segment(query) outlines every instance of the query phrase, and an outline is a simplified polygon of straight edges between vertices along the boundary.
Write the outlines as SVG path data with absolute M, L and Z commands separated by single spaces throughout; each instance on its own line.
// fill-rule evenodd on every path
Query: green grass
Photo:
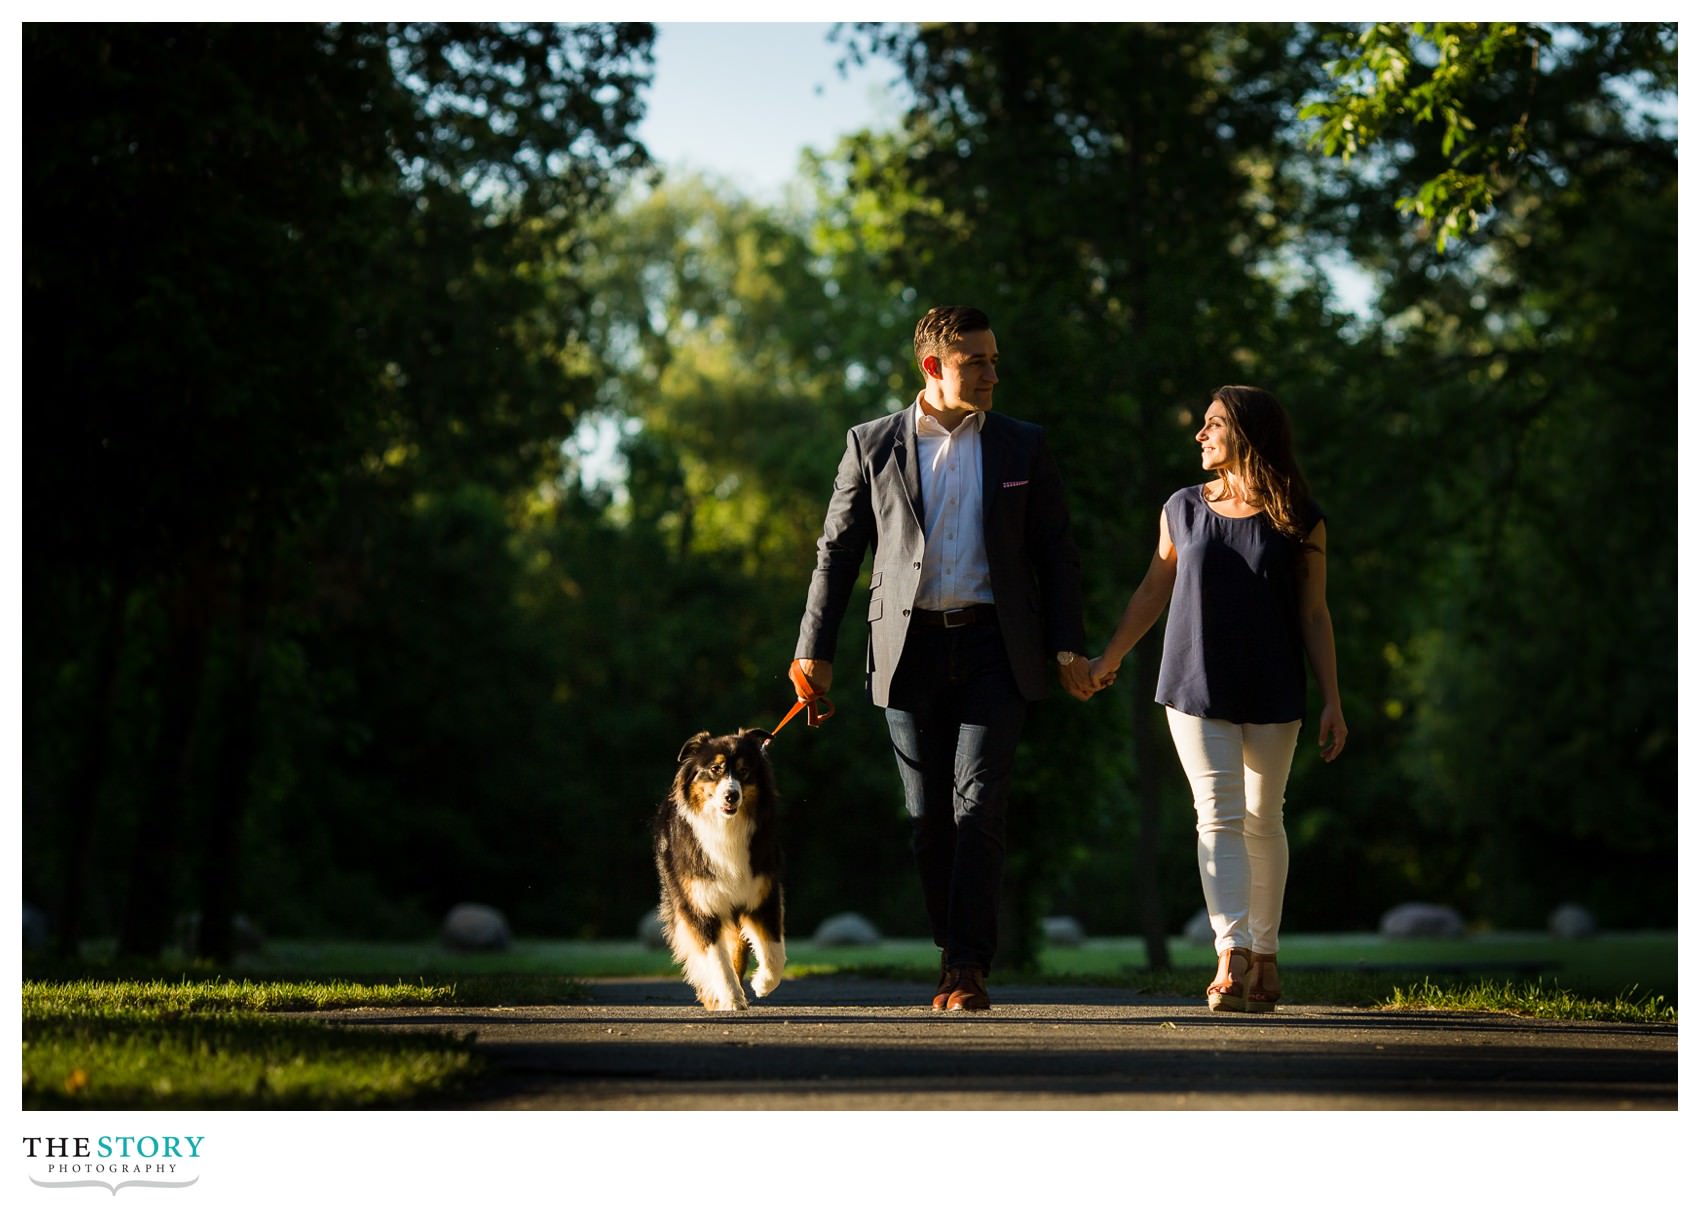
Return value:
M 353 1109 L 427 1105 L 464 1087 L 481 1068 L 468 1039 L 444 1033 L 383 1034 L 278 1016 L 286 1011 L 453 1005 L 530 1004 L 576 1000 L 584 993 L 577 981 L 521 976 L 474 975 L 451 983 L 366 983 L 344 979 L 243 980 L 178 978 L 25 980 L 22 988 L 23 1106 L 30 1109 L 147 1108 Z
M 23 1105 L 26 1109 L 145 1108 L 357 1109 L 438 1106 L 476 1078 L 480 1065 L 469 1038 L 446 1033 L 379 1033 L 288 1017 L 281 1012 L 362 1007 L 559 1004 L 584 998 L 584 978 L 651 975 L 677 978 L 669 955 L 634 942 L 519 941 L 505 954 L 460 956 L 430 945 L 279 941 L 223 971 L 192 963 L 118 964 L 97 946 L 78 964 L 27 959 L 23 989 Z M 1288 1003 L 1350 1005 L 1393 1010 L 1461 1010 L 1577 1020 L 1676 1024 L 1676 935 L 1665 932 L 1615 935 L 1570 943 L 1537 935 L 1488 935 L 1447 942 L 1389 942 L 1370 935 L 1295 936 L 1282 941 L 1283 994 Z M 1035 972 L 1003 973 L 1008 981 L 1108 985 L 1147 995 L 1198 998 L 1214 967 L 1210 949 L 1173 942 L 1170 970 L 1153 972 L 1137 939 L 1094 939 L 1079 947 L 1048 949 Z M 890 940 L 865 948 L 823 948 L 798 938 L 789 944 L 789 975 L 862 974 L 930 983 L 937 972 L 937 951 L 923 940 Z
M 196 1014 L 317 1010 L 359 1007 L 443 1005 L 456 999 L 455 986 L 419 984 L 374 985 L 345 980 L 285 981 L 215 980 L 81 980 L 52 981 L 26 980 L 22 988 L 25 1012 L 43 1016 L 79 1014 L 93 1018 L 125 1016 L 134 1012 L 156 1013 L 170 1020 Z
M 477 1072 L 477 1063 L 467 1043 L 447 1035 L 390 1036 L 277 1017 L 272 1011 L 363 1005 L 438 1005 L 451 989 L 427 985 L 376 987 L 343 982 L 276 984 L 248 982 L 81 980 L 61 982 L 25 981 L 22 992 L 22 1104 L 26 1109 L 147 1108 L 347 1109 L 415 1105 L 452 1092 Z
M 1397 990 L 1382 1006 L 1388 1009 L 1431 1009 L 1508 1012 L 1528 1017 L 1556 1019 L 1677 1024 L 1677 1009 L 1658 994 L 1640 994 L 1633 988 L 1611 999 L 1582 998 L 1570 991 L 1540 982 L 1482 981 L 1465 985 L 1443 984 L 1425 978 L 1420 986 Z
M 1393 941 L 1373 935 L 1299 935 L 1282 939 L 1282 997 L 1296 1004 L 1347 1004 L 1389 1009 L 1464 1009 L 1577 1020 L 1673 1023 L 1677 1022 L 1677 948 L 1675 932 L 1636 932 L 1565 941 L 1538 934 L 1484 934 L 1457 940 Z M 1109 943 L 1048 951 L 1042 962 L 1043 974 L 1088 976 L 1113 968 L 1119 951 L 1126 952 L 1124 977 L 1148 993 L 1196 996 L 1215 970 L 1211 950 L 1177 943 L 1171 949 L 1172 972 L 1155 973 L 1143 970 L 1144 948 L 1139 942 Z

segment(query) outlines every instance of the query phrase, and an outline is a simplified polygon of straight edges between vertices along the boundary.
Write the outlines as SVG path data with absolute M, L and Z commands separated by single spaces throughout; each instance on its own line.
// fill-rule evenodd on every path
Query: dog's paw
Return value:
M 726 1012 L 744 1010 L 748 1009 L 748 1000 L 741 985 L 734 985 L 729 992 L 706 994 L 700 999 L 705 1008 L 711 1011 Z
M 764 967 L 758 969 L 751 978 L 750 986 L 755 995 L 759 997 L 765 997 L 775 989 L 782 981 L 782 970 L 775 970 Z

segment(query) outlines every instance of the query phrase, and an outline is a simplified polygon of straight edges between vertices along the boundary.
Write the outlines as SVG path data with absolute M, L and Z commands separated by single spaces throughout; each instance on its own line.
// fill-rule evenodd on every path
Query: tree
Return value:
M 498 479 L 534 475 L 554 440 L 570 430 L 574 389 L 547 352 L 571 318 L 554 318 L 538 333 L 523 253 L 558 241 L 643 155 L 629 137 L 651 36 L 646 27 L 32 25 L 25 33 L 26 78 L 61 102 L 31 110 L 24 261 L 30 475 L 32 690 L 63 686 L 90 706 L 85 755 L 150 746 L 149 774 L 131 804 L 130 876 L 119 947 L 136 956 L 156 952 L 183 897 L 186 817 L 204 804 L 214 844 L 204 864 L 210 947 L 228 947 L 220 934 L 261 736 L 257 714 L 271 655 L 290 652 L 317 562 L 351 518 L 384 506 L 385 473 L 423 451 L 437 476 Z M 75 797 L 62 945 L 75 948 L 92 836 L 101 830 L 99 779 L 65 782 L 66 760 L 43 742 L 30 799 L 45 808 L 65 785 Z M 429 306 L 455 287 L 455 273 L 476 285 L 448 323 Z M 408 271 L 432 266 L 449 271 L 427 291 L 408 292 Z M 458 382 L 444 370 L 476 345 L 481 369 Z M 106 637 L 85 669 L 88 626 L 104 612 Z M 215 751 L 215 797 L 201 792 L 204 764 Z M 478 389 L 445 401 L 431 386 L 465 387 Z
M 1393 518 L 1415 590 L 1400 610 L 1409 639 L 1387 648 L 1397 672 L 1386 707 L 1403 718 L 1414 815 L 1431 843 L 1406 855 L 1407 867 L 1491 920 L 1535 925 L 1558 899 L 1587 898 L 1605 920 L 1627 925 L 1670 921 L 1674 913 L 1675 689 L 1676 450 L 1643 439 L 1674 421 L 1676 396 L 1675 127 L 1660 116 L 1675 87 L 1675 27 L 1604 24 L 1583 26 L 1414 25 L 1329 33 L 1344 50 L 1336 95 L 1312 109 L 1323 143 L 1356 126 L 1356 151 L 1379 169 L 1341 187 L 1341 205 L 1356 214 L 1354 240 L 1382 269 L 1403 380 L 1376 422 L 1408 464 L 1424 467 L 1422 527 Z M 1413 232 L 1395 218 L 1400 199 L 1424 226 Z

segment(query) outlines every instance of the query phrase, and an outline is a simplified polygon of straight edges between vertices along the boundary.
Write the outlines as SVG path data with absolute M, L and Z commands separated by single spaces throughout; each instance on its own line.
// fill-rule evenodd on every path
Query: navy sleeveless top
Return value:
M 1299 621 L 1299 548 L 1276 530 L 1262 513 L 1243 518 L 1223 517 L 1210 509 L 1199 485 L 1177 491 L 1164 506 L 1170 537 L 1177 550 L 1176 580 L 1168 610 L 1156 701 L 1188 715 L 1246 724 L 1282 723 L 1303 718 L 1306 698 L 1305 655 Z M 1324 515 L 1313 501 L 1305 501 L 1299 509 L 1307 534 Z

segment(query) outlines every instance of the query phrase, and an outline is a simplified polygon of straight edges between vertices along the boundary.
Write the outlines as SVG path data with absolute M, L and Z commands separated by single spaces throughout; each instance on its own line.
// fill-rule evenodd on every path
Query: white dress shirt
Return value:
M 943 610 L 993 601 L 984 537 L 981 446 L 980 436 L 986 415 L 979 411 L 963 419 L 954 430 L 948 430 L 925 412 L 918 397 L 915 404 L 918 466 L 921 484 L 925 540 L 920 581 L 915 606 L 928 610 Z

